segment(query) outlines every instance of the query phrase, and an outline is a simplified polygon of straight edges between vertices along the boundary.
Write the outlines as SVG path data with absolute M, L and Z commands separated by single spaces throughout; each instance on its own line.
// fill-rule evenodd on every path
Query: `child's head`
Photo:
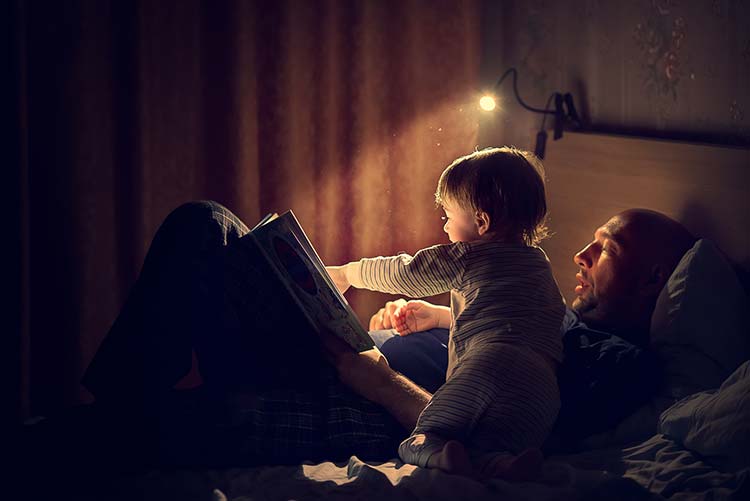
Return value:
M 547 210 L 545 195 L 544 172 L 540 161 L 531 153 L 510 147 L 484 149 L 457 159 L 446 168 L 439 179 L 436 195 L 436 203 L 444 209 L 448 218 L 444 228 L 454 242 L 481 237 L 496 238 L 511 241 L 521 240 L 528 245 L 536 245 L 547 236 L 546 220 Z

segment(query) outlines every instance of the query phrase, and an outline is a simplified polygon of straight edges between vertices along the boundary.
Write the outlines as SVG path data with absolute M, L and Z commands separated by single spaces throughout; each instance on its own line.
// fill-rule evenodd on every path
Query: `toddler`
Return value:
M 543 169 L 537 158 L 528 152 L 506 147 L 485 149 L 454 160 L 441 174 L 436 191 L 436 202 L 446 212 L 444 229 L 452 244 L 436 245 L 413 254 L 364 259 L 328 270 L 342 292 L 350 286 L 412 297 L 424 297 L 450 291 L 450 310 L 420 302 L 407 303 L 396 322 L 402 335 L 409 332 L 407 321 L 411 304 L 420 321 L 419 330 L 450 325 L 447 379 L 422 412 L 411 435 L 399 445 L 399 454 L 404 462 L 426 467 L 436 467 L 450 472 L 517 479 L 532 478 L 543 460 L 539 448 L 551 429 L 560 406 L 555 366 L 563 359 L 559 330 L 564 313 L 564 301 L 553 277 L 547 257 L 537 245 L 546 235 L 546 206 Z

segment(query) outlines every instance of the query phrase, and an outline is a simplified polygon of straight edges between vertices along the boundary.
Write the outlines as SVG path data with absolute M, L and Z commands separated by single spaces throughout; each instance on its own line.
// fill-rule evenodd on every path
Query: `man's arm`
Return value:
M 374 395 L 362 394 L 367 398 L 381 405 L 406 429 L 411 431 L 415 428 L 418 418 L 431 399 L 432 395 L 400 373 L 388 368 L 389 372 L 385 384 L 376 388 Z
M 321 337 L 328 356 L 335 367 L 342 382 L 364 397 L 382 406 L 407 430 L 412 430 L 416 425 L 417 419 L 432 397 L 431 394 L 401 374 L 391 369 L 382 353 L 375 348 L 358 354 L 335 336 L 330 334 L 322 334 Z

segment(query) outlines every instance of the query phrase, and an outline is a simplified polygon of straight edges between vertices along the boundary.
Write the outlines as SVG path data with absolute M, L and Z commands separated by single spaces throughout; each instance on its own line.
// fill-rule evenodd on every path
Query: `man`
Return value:
M 558 372 L 562 403 L 553 447 L 571 448 L 582 438 L 611 428 L 649 399 L 657 385 L 659 374 L 658 360 L 647 350 L 650 321 L 658 295 L 682 256 L 693 244 L 695 239 L 681 224 L 657 212 L 634 208 L 616 215 L 595 231 L 593 240 L 573 257 L 579 269 L 572 310 L 568 310 L 562 328 L 566 359 Z M 447 363 L 447 329 L 436 329 L 401 337 L 393 330 L 397 317 L 409 318 L 409 313 L 424 302 L 398 300 L 388 303 L 370 319 L 371 335 L 393 368 L 433 392 L 442 384 Z
M 399 441 L 407 436 L 433 395 L 390 365 L 378 349 L 356 354 L 334 335 L 323 335 L 324 356 L 318 355 L 319 345 L 296 313 L 269 319 L 263 306 L 279 297 L 255 256 L 244 256 L 248 270 L 240 285 L 227 271 L 236 241 L 248 228 L 227 209 L 214 202 L 196 202 L 179 207 L 167 218 L 155 236 L 140 275 L 126 303 L 82 380 L 117 427 L 139 425 L 152 462 L 291 464 L 303 460 L 344 459 L 354 454 L 370 459 L 394 457 Z M 620 334 L 639 342 L 646 339 L 649 319 L 656 296 L 692 239 L 681 226 L 662 215 L 647 211 L 626 211 L 597 230 L 594 241 L 577 255 L 581 285 L 575 305 L 583 319 L 602 329 L 609 325 Z M 192 349 L 196 353 L 204 383 L 203 399 L 186 413 L 175 403 L 174 385 L 190 370 Z M 425 339 L 421 332 L 401 339 L 404 350 L 409 351 L 409 342 Z M 381 327 L 387 327 L 394 306 L 390 303 L 383 311 Z M 393 363 L 398 359 L 387 342 L 381 344 Z M 395 363 L 396 368 L 409 375 L 411 368 Z M 572 317 L 569 333 L 581 325 Z

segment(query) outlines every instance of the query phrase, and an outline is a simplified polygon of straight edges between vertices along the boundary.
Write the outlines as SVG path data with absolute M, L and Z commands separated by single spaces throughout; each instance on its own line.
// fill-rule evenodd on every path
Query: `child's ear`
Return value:
M 490 218 L 488 214 L 483 211 L 478 211 L 476 217 L 476 222 L 478 234 L 481 236 L 486 233 L 489 229 L 490 225 Z

